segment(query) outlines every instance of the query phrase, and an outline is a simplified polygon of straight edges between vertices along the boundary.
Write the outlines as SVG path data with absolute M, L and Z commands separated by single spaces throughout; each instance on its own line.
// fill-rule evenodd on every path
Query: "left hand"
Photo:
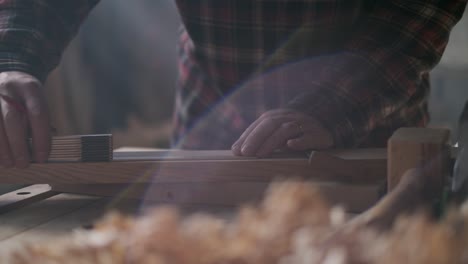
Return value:
M 311 116 L 301 112 L 289 109 L 275 109 L 265 113 L 247 128 L 238 140 L 232 145 L 232 150 L 235 155 L 265 157 L 273 153 L 275 150 L 285 148 L 296 151 L 312 149 L 324 149 L 332 147 L 334 143 L 331 133 L 320 124 L 316 119 Z

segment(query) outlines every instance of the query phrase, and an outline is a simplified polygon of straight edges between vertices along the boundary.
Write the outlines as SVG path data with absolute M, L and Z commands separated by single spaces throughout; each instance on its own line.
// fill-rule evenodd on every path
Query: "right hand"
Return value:
M 275 150 L 283 148 L 296 151 L 302 151 L 312 149 L 325 149 L 333 147 L 333 139 L 331 134 L 327 129 L 322 126 L 318 120 L 311 116 L 296 110 L 281 108 L 268 111 L 251 124 L 234 144 L 231 149 L 235 155 L 242 156 L 249 156 L 266 157 L 272 154 Z
M 41 83 L 38 79 L 31 75 L 26 73 L 16 71 L 0 72 L 0 103 L 1 107 L 0 124 L 0 164 L 6 167 L 12 167 L 23 168 L 28 166 L 32 159 L 30 149 L 31 147 L 35 162 L 43 163 L 47 161 L 50 152 L 51 134 L 49 116 L 46 102 Z M 29 137 L 32 137 L 32 147 L 29 146 Z

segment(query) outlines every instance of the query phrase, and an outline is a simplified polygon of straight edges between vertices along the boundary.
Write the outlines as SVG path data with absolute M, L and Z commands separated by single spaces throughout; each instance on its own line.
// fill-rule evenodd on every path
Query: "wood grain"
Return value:
M 117 199 L 140 199 L 146 202 L 161 202 L 170 204 L 183 205 L 196 204 L 205 205 L 238 206 L 247 203 L 257 202 L 262 199 L 269 184 L 268 182 L 199 182 L 195 183 L 173 183 L 139 184 L 121 185 L 117 184 L 73 185 L 68 184 L 60 185 L 54 185 L 53 189 L 60 192 L 113 197 Z M 330 204 L 343 206 L 347 212 L 358 213 L 366 210 L 378 201 L 380 197 L 381 186 L 368 184 L 357 185 L 353 184 L 345 184 L 325 182 L 318 182 L 314 184 Z
M 395 188 L 406 171 L 415 168 L 422 168 L 424 177 L 427 177 L 427 191 L 431 196 L 440 197 L 446 178 L 449 172 L 448 166 L 450 158 L 450 149 L 449 145 L 450 131 L 446 129 L 414 128 L 402 128 L 393 134 L 388 143 L 388 187 L 390 191 Z
M 386 160 L 382 153 L 386 150 L 360 151 L 336 151 L 315 155 L 323 158 L 313 158 L 309 160 L 308 156 L 296 157 L 278 157 L 263 159 L 254 158 L 236 157 L 226 151 L 213 151 L 200 153 L 190 152 L 190 157 L 186 157 L 186 152 L 171 152 L 172 156 L 158 157 L 153 154 L 134 160 L 135 153 L 116 153 L 116 158 L 111 162 L 79 163 L 62 163 L 32 164 L 28 169 L 0 169 L 0 183 L 57 184 L 125 183 L 162 182 L 240 182 L 244 181 L 261 182 L 267 182 L 281 178 L 299 178 L 312 179 L 316 181 L 329 181 L 353 184 L 364 183 L 369 184 L 382 182 L 386 176 Z M 191 158 L 200 154 L 201 159 Z
M 113 161 L 127 161 L 158 160 L 257 160 L 259 158 L 238 156 L 233 155 L 231 150 L 181 150 L 177 149 L 169 150 L 165 149 L 125 148 L 119 148 L 114 151 L 113 156 Z M 364 148 L 362 149 L 334 149 L 322 151 L 312 151 L 281 153 L 276 153 L 272 155 L 272 159 L 294 159 L 299 158 L 308 159 L 313 154 L 324 154 L 344 160 L 383 160 L 387 158 L 387 154 L 386 149 L 378 148 Z

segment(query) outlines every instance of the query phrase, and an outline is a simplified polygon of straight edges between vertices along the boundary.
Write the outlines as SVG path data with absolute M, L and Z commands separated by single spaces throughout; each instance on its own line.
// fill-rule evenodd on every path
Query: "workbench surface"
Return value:
M 0 254 L 4 254 L 26 243 L 34 243 L 43 242 L 50 239 L 69 234 L 77 230 L 89 229 L 93 227 L 93 223 L 101 218 L 106 212 L 118 211 L 124 214 L 138 215 L 153 207 L 162 204 L 144 203 L 140 200 L 121 199 L 61 193 L 52 191 L 49 185 L 32 185 L 4 194 L 0 196 Z M 187 214 L 198 212 L 209 212 L 224 217 L 231 217 L 236 207 L 209 205 L 184 205 L 179 207 L 182 213 Z

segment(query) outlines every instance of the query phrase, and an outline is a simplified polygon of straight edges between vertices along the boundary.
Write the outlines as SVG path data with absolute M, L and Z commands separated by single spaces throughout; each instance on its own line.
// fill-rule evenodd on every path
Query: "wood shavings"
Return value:
M 28 245 L 10 255 L 6 263 L 18 264 L 29 263 L 55 264 L 60 263 L 72 263 L 127 264 L 131 263 L 178 264 L 207 264 L 230 263 L 254 264 L 273 263 L 287 264 L 318 263 L 324 264 L 367 263 L 468 263 L 468 255 L 465 251 L 468 245 L 468 215 L 466 211 L 453 211 L 440 223 L 433 222 L 423 215 L 401 217 L 389 232 L 382 234 L 363 226 L 339 233 L 340 229 L 347 224 L 341 220 L 341 212 L 336 209 L 331 209 L 321 198 L 318 192 L 309 183 L 288 182 L 272 184 L 264 201 L 258 206 L 247 206 L 240 209 L 232 221 L 217 218 L 213 216 L 199 214 L 183 218 L 176 209 L 169 207 L 159 208 L 145 216 L 138 218 L 131 218 L 113 214 L 108 216 L 96 225 L 95 230 L 78 233 L 70 237 L 38 245 Z

